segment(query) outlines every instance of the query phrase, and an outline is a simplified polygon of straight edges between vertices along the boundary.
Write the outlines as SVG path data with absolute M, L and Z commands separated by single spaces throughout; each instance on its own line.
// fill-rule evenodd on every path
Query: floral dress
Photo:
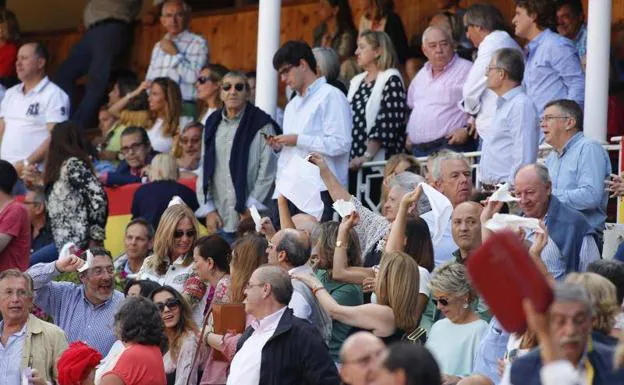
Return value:
M 58 180 L 46 189 L 46 204 L 48 221 L 57 250 L 61 250 L 64 244 L 72 242 L 82 249 L 87 248 L 89 240 L 104 241 L 105 237 L 105 229 L 108 213 L 108 203 L 107 196 L 101 183 L 89 167 L 81 160 L 75 157 L 71 157 L 64 162 L 61 168 Z

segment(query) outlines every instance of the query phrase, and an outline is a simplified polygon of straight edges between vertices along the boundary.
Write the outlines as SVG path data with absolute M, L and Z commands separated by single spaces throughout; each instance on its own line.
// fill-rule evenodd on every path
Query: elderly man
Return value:
M 314 384 L 335 385 L 339 384 L 338 372 L 321 337 L 315 328 L 305 321 L 298 319 L 288 307 L 293 291 L 290 277 L 287 272 L 276 266 L 261 266 L 253 272 L 246 286 L 245 311 L 255 319 L 251 326 L 246 330 L 238 342 L 237 351 L 231 363 L 227 385 L 287 385 Z
M 487 80 L 484 76 L 494 54 L 498 50 L 504 48 L 516 49 L 521 52 L 521 48 L 516 42 L 505 30 L 505 22 L 498 8 L 489 4 L 473 4 L 466 11 L 463 17 L 467 37 L 478 50 L 477 56 L 469 72 L 463 87 L 463 98 L 459 106 L 465 112 L 477 118 L 470 123 L 472 132 L 475 126 L 481 139 L 486 140 L 495 130 L 492 121 L 497 108 L 497 95 L 487 87 Z
M 549 310 L 549 316 L 539 315 L 539 322 L 534 311 L 528 313 L 528 319 L 540 342 L 540 347 L 513 361 L 511 368 L 502 379 L 501 385 L 579 384 L 590 385 L 624 383 L 624 370 L 614 370 L 613 364 L 614 348 L 591 339 L 593 312 L 592 302 L 585 288 L 580 284 L 560 283 L 555 288 L 554 301 Z
M 604 188 L 603 181 L 609 176 L 611 169 L 610 159 L 606 151 L 599 142 L 583 136 L 583 111 L 576 102 L 569 100 L 556 100 L 550 102 L 546 105 L 541 125 L 546 143 L 550 144 L 555 149 L 547 157 L 545 162 L 552 181 L 552 194 L 558 198 L 561 202 L 581 212 L 598 233 L 602 235 L 606 218 L 608 195 Z
M 202 36 L 189 32 L 188 28 L 190 20 L 190 7 L 182 0 L 168 0 L 163 2 L 160 20 L 167 33 L 153 48 L 150 63 L 146 75 L 146 80 L 152 80 L 159 77 L 168 77 L 179 85 L 187 115 L 193 115 L 191 109 L 195 102 L 196 96 L 195 82 L 202 67 L 209 62 L 209 56 L 207 42 Z
M 132 278 L 139 273 L 145 259 L 149 254 L 152 248 L 154 233 L 154 229 L 148 221 L 142 218 L 135 218 L 128 223 L 125 230 L 124 243 L 125 253 L 115 259 L 114 265 L 117 272 L 127 278 Z
M 245 74 L 238 72 L 229 72 L 222 80 L 221 98 L 224 102 L 224 107 L 214 113 L 207 119 L 205 127 L 201 176 L 197 180 L 198 201 L 203 202 L 200 216 L 206 215 L 206 225 L 210 232 L 218 232 L 228 240 L 232 242 L 241 219 L 250 215 L 249 209 L 253 206 L 262 211 L 267 211 L 276 171 L 276 163 L 270 147 L 263 137 L 274 136 L 279 129 L 271 117 L 248 101 L 249 86 Z
M 266 251 L 268 256 L 268 263 L 279 267 L 290 274 L 314 274 L 308 263 L 311 252 L 310 241 L 308 235 L 304 232 L 292 229 L 284 229 L 276 233 L 271 240 Z M 316 298 L 309 287 L 297 280 L 293 280 L 292 284 L 294 291 L 291 299 L 288 304 L 296 317 L 308 320 L 317 328 L 323 338 L 327 342 L 330 340 L 332 331 L 332 323 L 331 319 L 324 309 L 321 308 Z
M 353 334 L 346 339 L 343 344 L 340 351 L 340 377 L 346 385 L 365 385 L 369 384 L 372 375 L 376 367 L 376 364 L 386 350 L 384 342 L 370 332 L 361 331 Z
M 453 253 L 456 262 L 463 264 L 470 254 L 480 247 L 482 243 L 481 232 L 481 223 L 480 218 L 482 207 L 479 203 L 468 201 L 459 204 L 454 209 L 451 218 L 451 224 L 453 240 L 459 248 Z
M 454 41 L 445 29 L 437 27 L 429 27 L 423 32 L 422 43 L 424 53 L 428 60 L 412 81 L 408 89 L 407 102 L 411 112 L 407 127 L 408 139 L 412 152 L 416 156 L 426 156 L 443 148 L 449 148 L 459 151 L 468 151 L 474 149 L 472 141 L 468 134 L 466 126 L 468 115 L 457 106 L 461 99 L 462 87 L 466 80 L 472 64 L 468 61 L 457 56 L 454 52 Z
M 583 69 L 585 66 L 586 53 L 587 43 L 587 28 L 584 22 L 584 14 L 583 5 L 581 0 L 559 0 L 557 4 L 556 20 L 557 24 L 557 30 L 559 34 L 571 40 L 575 43 L 581 62 Z
M 129 126 L 122 131 L 120 139 L 120 153 L 125 157 L 113 172 L 108 173 L 106 172 L 99 174 L 100 181 L 107 186 L 117 186 L 135 183 L 141 183 L 146 175 L 146 168 L 150 163 L 155 154 L 152 150 L 148 134 L 144 128 L 136 126 Z
M 539 115 L 543 113 L 545 106 L 549 101 L 559 99 L 572 99 L 582 106 L 584 101 L 584 93 L 585 81 L 577 50 L 572 41 L 548 29 L 554 24 L 554 18 L 556 11 L 556 2 L 541 0 L 516 0 L 516 9 L 513 21 L 516 36 L 530 41 L 526 47 L 527 57 L 523 85 L 526 92 L 534 101 Z
M 23 370 L 27 368 L 33 369 L 29 384 L 43 385 L 58 382 L 58 373 L 56 365 L 56 361 L 67 347 L 67 343 L 64 332 L 59 327 L 41 320 L 31 314 L 33 298 L 33 284 L 31 278 L 26 274 L 15 269 L 11 269 L 0 272 L 0 312 L 2 316 L 0 323 L 0 376 L 3 384 L 17 385 L 22 383 Z
M 114 269 L 112 256 L 108 250 L 101 248 L 89 249 L 93 256 L 92 260 L 86 262 L 82 259 L 74 255 L 53 262 L 34 265 L 28 270 L 28 274 L 33 278 L 35 293 L 35 304 L 54 318 L 55 324 L 61 327 L 67 335 L 69 342 L 82 341 L 95 348 L 105 357 L 111 347 L 117 339 L 113 326 L 114 316 L 118 306 L 122 302 L 124 297 L 122 293 L 114 289 Z M 60 273 L 76 272 L 87 262 L 87 268 L 78 274 L 80 284 L 53 281 Z
M 492 123 L 495 128 L 489 136 L 483 139 L 480 163 L 480 174 L 483 190 L 494 191 L 498 183 L 503 183 L 513 184 L 513 178 L 517 169 L 523 165 L 536 162 L 539 138 L 538 117 L 533 101 L 524 92 L 521 85 L 524 73 L 524 59 L 522 53 L 514 49 L 505 48 L 496 52 L 493 56 L 486 72 L 488 88 L 496 94 L 496 110 Z

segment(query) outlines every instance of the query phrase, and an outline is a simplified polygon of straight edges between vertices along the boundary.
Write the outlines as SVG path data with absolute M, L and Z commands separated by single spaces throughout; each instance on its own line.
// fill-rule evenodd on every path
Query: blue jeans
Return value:
M 224 231 L 221 229 L 220 228 L 217 232 L 217 235 L 221 236 L 224 239 L 231 245 L 233 244 L 235 240 L 236 234 L 235 232 L 228 232 Z
M 55 243 L 51 243 L 45 246 L 44 246 L 32 254 L 30 258 L 30 266 L 40 263 L 47 263 L 55 261 L 58 259 L 58 251 L 56 247 Z
M 446 139 L 442 140 L 439 144 L 429 147 L 423 148 L 424 147 L 417 144 L 412 144 L 412 155 L 416 157 L 427 157 L 434 153 L 439 151 L 443 149 L 447 149 L 458 152 L 468 152 L 475 151 L 478 147 L 478 141 L 474 140 L 473 138 L 469 138 L 466 143 L 459 145 L 450 145 Z

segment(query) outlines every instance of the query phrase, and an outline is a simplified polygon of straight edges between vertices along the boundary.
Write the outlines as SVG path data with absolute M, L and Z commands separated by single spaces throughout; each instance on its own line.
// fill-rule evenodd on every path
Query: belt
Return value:
M 112 18 L 106 18 L 97 21 L 88 26 L 88 29 L 92 29 L 98 26 L 111 23 L 120 23 L 129 25 L 130 23 L 126 21 L 120 19 Z
M 422 143 L 417 143 L 411 145 L 423 151 L 426 151 L 433 148 L 439 147 L 439 146 L 447 143 L 447 141 L 446 137 L 442 137 L 438 139 L 430 142 Z

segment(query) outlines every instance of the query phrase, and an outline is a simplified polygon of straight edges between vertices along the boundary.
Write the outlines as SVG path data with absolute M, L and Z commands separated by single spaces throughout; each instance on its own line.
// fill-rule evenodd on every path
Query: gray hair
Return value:
M 448 150 L 440 150 L 438 154 L 432 157 L 431 162 L 431 170 L 429 170 L 430 175 L 433 181 L 438 181 L 442 179 L 442 164 L 444 161 L 455 160 L 460 160 L 465 162 L 468 167 L 470 166 L 467 158 L 463 154 L 456 152 Z
M 282 238 L 276 246 L 276 252 L 285 251 L 289 262 L 295 267 L 304 265 L 309 259 L 311 252 L 310 242 L 308 237 L 300 231 L 292 229 L 284 229 Z
M 532 164 L 528 164 L 521 167 L 517 170 L 514 176 L 514 179 L 520 171 L 526 169 L 530 168 L 534 169 L 541 182 L 545 185 L 551 185 L 551 180 L 548 169 L 545 164 L 539 163 L 534 163 Z
M 462 264 L 452 261 L 440 266 L 433 271 L 431 279 L 428 285 L 431 291 L 438 291 L 456 296 L 462 296 L 468 294 L 471 300 L 474 296 L 474 291 L 468 279 L 466 267 Z
M 590 296 L 587 290 L 583 285 L 578 283 L 558 282 L 555 287 L 554 292 L 554 302 L 570 302 L 579 303 L 585 306 L 589 315 L 592 316 L 593 314 L 593 308 Z
M 446 37 L 449 41 L 449 43 L 453 44 L 456 42 L 451 34 L 452 33 L 444 28 L 443 28 L 436 26 L 430 26 L 425 29 L 425 30 L 422 35 L 422 43 L 423 47 L 426 44 L 428 36 L 433 30 L 437 30 L 442 32 Z
M 509 48 L 504 48 L 495 52 L 494 56 L 496 63 L 496 67 L 503 69 L 507 74 L 509 79 L 517 83 L 521 83 L 523 79 L 525 66 L 524 63 L 524 56 L 517 49 Z
M 291 300 L 293 292 L 293 287 L 291 279 L 288 273 L 278 266 L 268 265 L 263 265 L 258 268 L 258 278 L 263 283 L 270 284 L 274 299 L 279 303 L 286 306 Z
M 420 184 L 426 182 L 425 178 L 420 175 L 411 172 L 405 171 L 394 175 L 390 180 L 388 184 L 389 189 L 396 187 L 398 187 L 405 193 L 415 190 Z M 425 194 L 421 194 L 419 198 L 417 203 L 417 207 L 419 215 L 431 210 L 431 206 Z
M 312 49 L 312 50 L 317 63 L 317 69 L 320 75 L 326 78 L 327 82 L 331 82 L 337 80 L 340 72 L 340 65 L 339 58 L 337 54 L 332 48 L 324 47 L 316 47 Z
M 554 106 L 560 109 L 564 115 L 569 116 L 575 119 L 576 124 L 576 128 L 579 132 L 583 130 L 583 111 L 579 104 L 573 100 L 563 99 L 559 99 L 548 102 L 545 106 L 544 110 L 549 107 Z
M 179 172 L 176 160 L 173 156 L 169 154 L 163 153 L 155 156 L 152 161 L 150 166 L 149 175 L 150 181 L 154 181 L 167 180 L 176 181 L 179 177 Z
M 189 4 L 182 0 L 166 0 L 162 2 L 161 11 L 161 15 L 164 15 L 164 10 L 165 6 L 171 3 L 181 4 L 186 17 L 189 17 L 192 10 L 191 6 Z
M 474 4 L 468 8 L 465 13 L 466 22 L 466 26 L 472 25 L 480 27 L 488 31 L 505 30 L 505 24 L 503 16 L 498 8 L 490 4 Z
M 226 78 L 234 77 L 236 78 L 240 78 L 244 81 L 245 87 L 245 91 L 249 91 L 250 87 L 249 88 L 249 83 L 247 75 L 243 72 L 234 70 L 235 71 L 230 71 L 225 74 L 220 82 L 224 83 Z
M 181 129 L 180 135 L 183 135 L 188 129 L 198 127 L 203 135 L 204 128 L 203 124 L 201 122 L 197 121 L 192 121 L 188 123 Z

